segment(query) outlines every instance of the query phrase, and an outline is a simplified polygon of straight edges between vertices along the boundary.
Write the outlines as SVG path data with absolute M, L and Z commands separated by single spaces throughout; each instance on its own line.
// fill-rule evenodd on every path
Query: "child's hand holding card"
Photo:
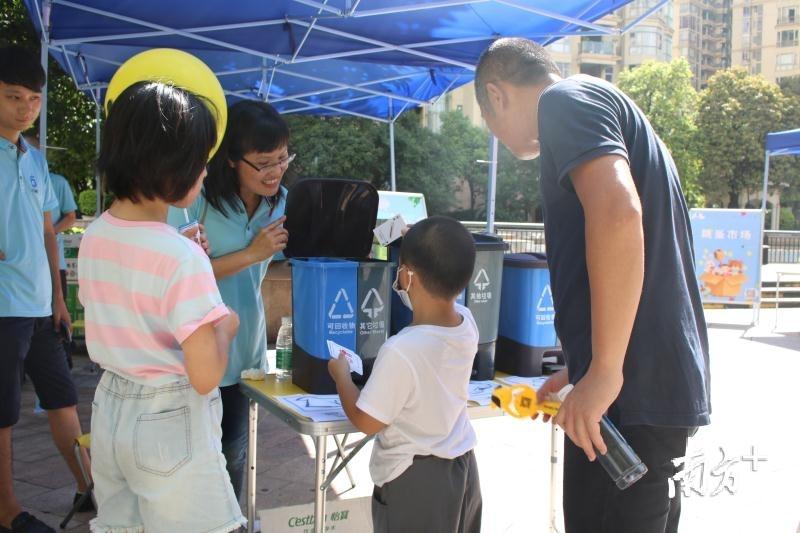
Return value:
M 359 375 L 363 375 L 363 363 L 361 358 L 354 352 L 328 339 L 327 343 L 331 359 L 338 359 L 343 354 L 347 360 L 351 371 Z

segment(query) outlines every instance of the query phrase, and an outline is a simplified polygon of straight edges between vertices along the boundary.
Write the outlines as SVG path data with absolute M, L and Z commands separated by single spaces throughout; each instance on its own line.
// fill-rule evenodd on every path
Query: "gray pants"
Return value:
M 373 525 L 375 533 L 480 533 L 481 524 L 482 502 L 477 465 L 473 451 L 454 459 L 445 459 L 433 456 L 416 456 L 412 465 L 397 478 L 374 490 L 372 504 Z

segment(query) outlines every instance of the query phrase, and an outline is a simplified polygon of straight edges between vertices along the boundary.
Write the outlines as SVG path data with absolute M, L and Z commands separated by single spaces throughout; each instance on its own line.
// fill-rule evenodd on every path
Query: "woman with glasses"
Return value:
M 226 132 L 219 149 L 210 162 L 203 192 L 188 210 L 189 220 L 198 220 L 205 229 L 212 266 L 224 303 L 236 311 L 240 319 L 239 331 L 230 348 L 227 371 L 220 385 L 223 408 L 222 431 L 222 449 L 236 496 L 240 496 L 244 476 L 248 438 L 248 400 L 239 390 L 238 384 L 242 370 L 265 367 L 267 347 L 265 315 L 261 287 L 272 257 L 284 249 L 288 240 L 288 233 L 283 227 L 286 190 L 280 183 L 294 156 L 288 152 L 289 128 L 275 109 L 267 103 L 254 101 L 241 101 L 229 108 Z M 178 227 L 186 220 L 183 210 L 170 208 L 169 222 Z

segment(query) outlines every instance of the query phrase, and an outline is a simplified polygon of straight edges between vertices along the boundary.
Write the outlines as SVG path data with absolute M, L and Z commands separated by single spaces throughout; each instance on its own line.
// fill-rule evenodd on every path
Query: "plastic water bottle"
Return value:
M 283 380 L 291 378 L 292 358 L 292 317 L 282 317 L 281 326 L 278 333 L 276 345 L 276 375 L 278 379 Z

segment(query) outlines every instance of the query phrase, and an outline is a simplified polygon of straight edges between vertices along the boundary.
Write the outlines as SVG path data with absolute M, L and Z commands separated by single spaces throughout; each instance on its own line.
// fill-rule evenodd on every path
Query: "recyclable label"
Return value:
M 470 302 L 479 304 L 486 303 L 492 299 L 491 281 L 486 270 L 482 268 L 478 272 L 473 281 L 474 289 L 469 292 L 469 296 Z
M 335 336 L 351 334 L 356 330 L 354 309 L 347 292 L 343 287 L 337 292 L 336 296 L 329 309 L 328 316 L 329 320 L 327 325 L 328 329 L 328 336 Z
M 544 286 L 544 288 L 538 300 L 536 311 L 536 324 L 543 326 L 553 324 L 555 315 L 554 306 L 550 284 Z

